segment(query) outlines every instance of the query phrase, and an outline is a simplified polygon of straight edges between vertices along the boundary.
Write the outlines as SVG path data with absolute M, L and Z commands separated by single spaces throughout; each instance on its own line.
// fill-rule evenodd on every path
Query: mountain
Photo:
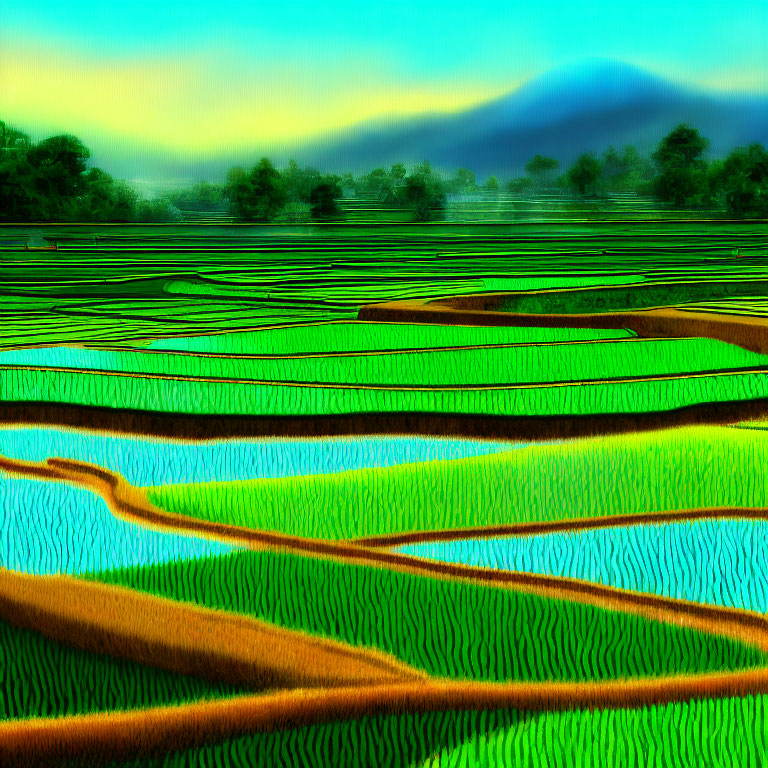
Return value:
M 223 179 L 229 167 L 252 164 L 266 153 L 280 165 L 291 158 L 324 171 L 361 172 L 400 161 L 409 164 L 429 160 L 436 168 L 450 172 L 462 166 L 474 170 L 480 178 L 492 173 L 504 177 L 522 174 L 525 163 L 536 153 L 553 156 L 566 168 L 580 153 L 634 145 L 642 153 L 648 153 L 677 123 L 688 122 L 710 140 L 710 155 L 723 156 L 735 147 L 758 141 L 768 144 L 768 95 L 698 90 L 665 79 L 634 66 L 612 60 L 594 59 L 551 70 L 503 97 L 459 113 L 427 115 L 359 125 L 316 142 L 278 152 L 258 148 L 194 161 L 163 155 L 139 157 L 127 147 L 120 155 L 112 144 L 110 157 L 94 149 L 93 160 L 118 176 L 174 179 L 187 181 Z
M 632 144 L 641 152 L 649 152 L 668 131 L 683 121 L 691 124 L 710 140 L 710 153 L 715 156 L 727 154 L 733 147 L 759 141 L 768 143 L 768 94 L 733 94 L 690 89 L 651 74 L 639 68 L 614 61 L 592 60 L 550 71 L 498 100 L 458 114 L 428 116 L 386 125 L 362 126 L 294 153 L 298 160 L 325 169 L 364 170 L 398 161 L 412 163 L 427 159 L 436 167 L 449 170 L 468 166 L 480 176 L 487 174 L 512 175 L 521 174 L 525 163 L 536 153 L 553 156 L 565 167 L 584 151 L 602 152 L 611 145 L 620 148 Z

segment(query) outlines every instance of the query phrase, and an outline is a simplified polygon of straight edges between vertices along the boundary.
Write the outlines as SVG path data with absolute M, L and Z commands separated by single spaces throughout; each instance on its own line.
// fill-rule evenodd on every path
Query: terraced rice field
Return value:
M 720 518 L 667 524 L 625 526 L 550 534 L 544 536 L 480 539 L 409 545 L 399 550 L 410 555 L 481 567 L 562 576 L 692 601 L 768 613 L 768 561 L 764 545 L 768 531 L 768 521 Z
M 231 226 L 225 223 L 143 228 L 50 226 L 44 235 L 57 251 L 24 251 L 28 230 L 0 227 L 0 762 L 24 766 L 87 759 L 94 765 L 582 766 L 760 765 L 768 759 L 764 724 L 768 676 L 768 564 L 762 547 L 768 523 L 768 332 L 762 308 L 768 299 L 768 251 L 764 222 L 590 221 L 567 219 L 556 224 L 387 226 Z
M 354 438 L 190 441 L 162 440 L 138 436 L 120 436 L 89 431 L 44 427 L 10 427 L 0 430 L 0 454 L 18 460 L 41 462 L 52 456 L 86 462 L 120 473 L 129 483 L 140 486 L 305 476 L 343 472 L 364 468 L 375 468 L 481 456 L 515 449 L 522 444 L 496 441 L 475 441 L 447 438 L 379 436 Z
M 143 708 L 160 705 L 169 706 L 182 702 L 236 695 L 244 691 L 233 686 L 180 675 L 96 653 L 87 653 L 47 639 L 40 633 L 17 628 L 0 619 L 0 651 L 5 662 L 0 680 L 0 716 L 3 720 L 80 715 L 93 712 Z
M 284 627 L 385 651 L 410 665 L 435 676 L 494 681 L 597 680 L 736 669 L 764 665 L 764 654 L 717 636 L 560 600 L 547 599 L 512 590 L 464 584 L 289 555 L 247 552 L 228 557 L 146 568 L 97 573 L 94 579 L 168 597 L 199 602 L 210 607 L 249 614 Z M 458 637 L 453 630 L 458 624 L 464 629 Z
M 178 535 L 168 531 L 157 531 L 116 518 L 108 508 L 105 500 L 90 491 L 66 484 L 0 474 L 0 567 L 35 574 L 67 573 L 75 574 L 132 564 L 150 564 L 231 551 L 230 545 L 191 536 Z
M 531 525 L 583 519 L 657 514 L 706 508 L 768 508 L 768 436 L 764 432 L 723 427 L 690 427 L 681 429 L 563 441 L 552 444 L 531 445 L 504 452 L 419 465 L 361 469 L 349 472 L 242 481 L 153 486 L 145 490 L 150 502 L 171 512 L 235 525 L 315 538 L 352 539 L 486 526 Z M 396 506 L 396 517 L 387 513 Z
M 624 709 L 562 712 L 546 716 L 535 713 L 496 710 L 480 712 L 432 713 L 421 715 L 384 716 L 345 723 L 324 724 L 242 737 L 217 745 L 187 751 L 140 764 L 158 768 L 175 768 L 188 765 L 238 765 L 271 766 L 285 755 L 295 756 L 303 765 L 323 765 L 328 754 L 334 754 L 339 766 L 359 768 L 370 765 L 462 768 L 468 764 L 482 768 L 504 765 L 526 765 L 534 768 L 571 763 L 577 753 L 584 766 L 610 765 L 645 768 L 649 752 L 659 756 L 660 765 L 706 765 L 715 768 L 730 768 L 734 765 L 761 765 L 768 757 L 768 746 L 765 728 L 766 697 L 729 698 L 650 707 L 643 710 Z M 124 768 L 138 767 L 140 763 L 123 763 Z

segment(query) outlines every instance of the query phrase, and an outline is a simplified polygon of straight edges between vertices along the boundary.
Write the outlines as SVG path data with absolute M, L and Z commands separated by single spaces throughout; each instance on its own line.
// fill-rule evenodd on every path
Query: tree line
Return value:
M 720 209 L 740 217 L 768 217 L 768 153 L 761 143 L 733 150 L 725 160 L 706 160 L 708 141 L 693 127 L 681 124 L 664 137 L 649 157 L 643 157 L 631 146 L 617 152 L 612 146 L 600 156 L 593 153 L 582 154 L 562 173 L 558 159 L 537 154 L 525 165 L 525 175 L 501 183 L 494 175 L 479 184 L 474 172 L 462 167 L 452 177 L 439 174 L 425 161 L 409 170 L 402 162 L 361 175 L 325 174 L 292 161 L 284 169 L 277 169 L 267 157 L 250 168 L 231 168 L 224 184 L 200 183 L 153 200 L 143 200 L 127 183 L 116 180 L 99 168 L 88 168 L 89 150 L 75 136 L 59 135 L 35 143 L 25 134 L 0 122 L 0 221 L 170 222 L 183 220 L 181 210 L 227 210 L 239 220 L 261 222 L 290 220 L 339 221 L 343 216 L 339 201 L 345 197 L 362 196 L 376 201 L 379 206 L 408 210 L 416 222 L 441 218 L 449 195 L 499 195 L 504 191 L 515 196 L 530 197 L 549 192 L 584 197 L 599 197 L 623 192 L 651 196 L 671 208 Z
M 45 222 L 50 221 L 81 222 L 144 222 L 181 220 L 181 213 L 166 200 L 144 200 L 125 182 L 116 180 L 100 168 L 87 168 L 90 151 L 78 138 L 70 135 L 57 135 L 36 143 L 25 133 L 0 122 L 0 220 L 10 222 Z

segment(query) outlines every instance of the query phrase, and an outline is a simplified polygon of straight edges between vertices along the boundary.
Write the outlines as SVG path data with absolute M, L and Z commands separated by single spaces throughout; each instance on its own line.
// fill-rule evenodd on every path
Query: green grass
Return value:
M 301 325 L 284 328 L 268 328 L 252 331 L 161 339 L 150 344 L 149 348 L 219 354 L 307 354 L 402 349 L 421 349 L 439 347 L 509 343 L 532 343 L 632 337 L 633 333 L 627 330 L 491 327 L 354 322 Z
M 314 386 L 140 378 L 128 376 L 49 370 L 0 369 L 0 392 L 4 402 L 55 403 L 173 413 L 252 416 L 257 417 L 288 416 L 323 416 L 368 413 L 404 413 L 469 414 L 511 416 L 555 416 L 657 412 L 704 404 L 768 398 L 768 377 L 767 372 L 710 374 L 695 377 L 585 384 L 579 383 L 551 386 L 454 389 L 435 388 L 425 389 L 364 388 L 352 386 Z
M 218 684 L 104 655 L 85 652 L 56 642 L 36 632 L 18 628 L 5 621 L 0 621 L 0 720 L 36 717 L 51 717 L 105 711 L 144 708 L 233 695 L 245 691 L 226 684 Z
M 495 768 L 507 766 L 534 768 L 630 768 L 698 766 L 709 768 L 727 768 L 765 765 L 768 761 L 768 696 L 693 701 L 638 709 L 619 709 L 538 714 L 514 711 L 459 712 L 380 716 L 354 721 L 322 724 L 264 734 L 254 734 L 148 761 L 126 763 L 123 767 L 182 768 L 266 766 L 289 764 L 311 767 L 358 768 L 375 765 L 384 768 Z
M 679 674 L 757 666 L 765 663 L 765 653 L 722 637 L 568 601 L 554 600 L 511 590 L 422 577 L 386 570 L 280 553 L 245 551 L 226 556 L 147 567 L 115 570 L 93 576 L 97 580 L 225 610 L 252 615 L 278 625 L 381 650 L 433 675 L 486 680 L 584 680 Z
M 768 506 L 768 431 L 712 427 L 687 428 L 585 439 L 559 444 L 536 445 L 490 456 L 328 474 L 229 482 L 169 485 L 146 489 L 151 502 L 172 512 L 251 528 L 274 530 L 307 537 L 345 539 L 407 531 L 465 527 L 624 514 L 635 514 L 701 507 Z
M 478 386 L 611 379 L 648 376 L 667 376 L 701 371 L 764 368 L 768 376 L 768 357 L 724 342 L 707 339 L 679 339 L 647 340 L 631 339 L 617 342 L 611 341 L 555 345 L 366 354 L 323 357 L 249 359 L 125 351 L 105 351 L 77 348 L 32 349 L 0 353 L 0 364 L 45 366 L 95 370 L 121 371 L 141 374 L 277 382 L 328 383 L 338 385 L 372 385 L 398 387 Z

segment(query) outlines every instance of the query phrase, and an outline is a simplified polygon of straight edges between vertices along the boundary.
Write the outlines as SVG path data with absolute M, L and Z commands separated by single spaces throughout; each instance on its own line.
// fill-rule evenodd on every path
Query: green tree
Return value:
M 335 178 L 330 177 L 316 185 L 311 191 L 309 200 L 311 207 L 311 215 L 314 220 L 331 220 L 338 219 L 341 212 L 337 202 L 343 195 L 341 187 Z
M 382 186 L 387 184 L 389 180 L 389 175 L 384 168 L 376 168 L 363 177 L 360 185 L 363 192 L 372 195 L 378 196 L 381 190 Z
M 424 162 L 415 168 L 413 172 L 405 179 L 405 183 L 400 193 L 401 199 L 404 204 L 412 208 L 415 220 L 423 222 L 429 221 L 439 216 L 444 209 L 445 201 L 445 192 L 441 180 L 432 171 L 429 162 Z
M 33 219 L 32 182 L 32 170 L 27 160 L 26 153 L 30 144 L 29 136 L 0 122 L 0 220 L 9 221 L 28 221 Z
M 556 159 L 539 154 L 535 154 L 525 166 L 525 171 L 534 181 L 537 185 L 541 185 L 551 180 L 559 167 L 559 163 Z
M 490 193 L 494 194 L 498 193 L 499 189 L 499 183 L 497 178 L 492 175 L 487 180 L 485 186 L 486 191 Z
M 507 183 L 507 190 L 512 194 L 522 194 L 530 191 L 533 186 L 533 181 L 530 177 L 526 176 L 524 177 L 519 177 L 511 179 Z
M 136 214 L 136 221 L 142 223 L 175 223 L 183 221 L 183 216 L 180 210 L 175 207 L 166 199 L 159 198 L 157 199 L 140 201 L 137 207 Z
M 402 182 L 407 175 L 407 169 L 403 163 L 398 162 L 392 165 L 389 172 L 389 176 L 396 182 Z
M 12 127 L 0 120 L 0 151 L 7 150 L 27 150 L 31 144 L 29 135 Z
M 232 213 L 246 221 L 269 221 L 273 219 L 286 202 L 286 195 L 280 174 L 266 156 L 248 172 L 240 168 L 231 169 L 227 179 L 226 194 L 230 201 Z
M 626 172 L 623 160 L 612 145 L 603 153 L 602 160 L 602 173 L 604 177 L 610 180 L 622 175 Z
M 574 190 L 580 195 L 593 194 L 596 189 L 596 185 L 601 175 L 601 168 L 600 163 L 595 155 L 591 153 L 587 153 L 580 156 L 566 174 L 565 179 L 566 186 Z
M 296 202 L 309 203 L 312 189 L 320 183 L 322 179 L 320 172 L 313 168 L 303 168 L 298 165 L 295 160 L 290 160 L 287 168 L 281 174 L 283 187 L 287 202 Z
M 83 187 L 79 196 L 74 199 L 68 217 L 78 221 L 101 222 L 128 222 L 133 221 L 136 215 L 136 207 L 138 203 L 138 194 L 123 182 L 116 182 L 109 174 L 98 168 L 92 168 L 83 175 Z
M 723 163 L 715 165 L 711 170 L 710 179 L 713 186 L 723 196 L 728 211 L 738 216 L 747 216 L 768 217 L 768 152 L 764 146 L 756 143 L 746 148 L 738 148 L 731 153 Z
M 204 180 L 188 188 L 179 190 L 167 195 L 167 199 L 176 207 L 190 210 L 209 211 L 224 209 L 226 201 L 222 185 L 211 184 Z
M 706 201 L 708 188 L 706 175 L 707 165 L 702 156 L 708 147 L 708 141 L 694 128 L 685 124 L 680 124 L 663 139 L 652 156 L 657 172 L 652 186 L 654 194 L 660 201 L 670 203 L 675 206 L 698 205 Z

